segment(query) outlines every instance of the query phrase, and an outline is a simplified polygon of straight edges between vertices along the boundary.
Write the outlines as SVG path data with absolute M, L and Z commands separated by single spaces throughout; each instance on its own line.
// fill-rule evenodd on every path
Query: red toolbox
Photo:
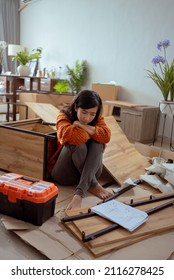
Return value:
M 42 225 L 47 219 L 54 215 L 56 198 L 58 195 L 58 187 L 51 182 L 40 180 L 34 178 L 21 175 L 14 173 L 4 173 L 0 178 L 0 213 L 11 216 L 18 219 L 31 223 L 38 226 Z

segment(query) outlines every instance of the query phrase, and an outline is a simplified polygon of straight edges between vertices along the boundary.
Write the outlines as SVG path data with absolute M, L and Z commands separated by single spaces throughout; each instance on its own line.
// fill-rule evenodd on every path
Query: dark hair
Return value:
M 90 90 L 83 90 L 79 92 L 72 101 L 71 104 L 67 107 L 63 109 L 63 111 L 70 119 L 73 123 L 76 119 L 77 121 L 77 114 L 76 110 L 77 108 L 88 109 L 95 107 L 98 107 L 95 118 L 94 119 L 90 124 L 95 125 L 96 122 L 99 116 L 102 112 L 102 101 L 98 93 L 94 91 Z

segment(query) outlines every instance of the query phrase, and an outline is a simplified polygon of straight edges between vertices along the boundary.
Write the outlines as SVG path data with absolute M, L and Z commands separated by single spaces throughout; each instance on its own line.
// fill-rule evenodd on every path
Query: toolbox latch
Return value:
M 8 190 L 8 201 L 14 203 L 16 203 L 17 199 L 20 199 L 22 197 L 22 193 L 21 190 L 15 187 L 10 186 Z

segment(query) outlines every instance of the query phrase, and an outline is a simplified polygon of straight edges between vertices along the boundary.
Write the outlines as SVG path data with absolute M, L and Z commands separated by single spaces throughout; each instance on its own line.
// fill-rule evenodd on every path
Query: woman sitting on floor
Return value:
M 67 210 L 81 207 L 82 199 L 88 191 L 102 199 L 108 198 L 111 194 L 99 184 L 98 179 L 102 171 L 102 161 L 105 144 L 109 142 L 111 134 L 110 130 L 107 126 L 102 115 L 102 101 L 99 95 L 95 92 L 91 90 L 84 90 L 77 94 L 70 105 L 62 110 L 59 114 L 56 121 L 58 144 L 58 149 L 56 153 L 56 157 L 51 173 L 53 180 L 60 185 L 76 185 L 74 196 L 67 207 Z M 53 164 L 53 159 L 51 159 L 51 163 Z

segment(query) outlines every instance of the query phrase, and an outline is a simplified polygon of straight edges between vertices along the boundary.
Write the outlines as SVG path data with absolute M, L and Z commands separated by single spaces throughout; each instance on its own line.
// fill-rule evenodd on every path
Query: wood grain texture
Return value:
M 60 110 L 51 104 L 43 103 L 26 102 L 25 103 L 26 105 L 35 112 L 38 116 L 39 117 L 44 121 L 50 123 L 55 123 L 57 115 L 59 114 Z
M 109 252 L 113 250 L 117 250 L 126 246 L 130 245 L 134 243 L 158 234 L 174 229 L 174 221 L 173 216 L 174 210 L 174 206 L 170 207 L 162 210 L 154 214 L 150 215 L 148 221 L 146 222 L 134 231 L 130 232 L 122 228 L 116 229 L 109 233 L 103 235 L 91 241 L 84 243 L 84 244 L 90 251 L 94 256 L 100 256 Z M 99 216 L 95 216 L 90 218 L 79 220 L 65 224 L 65 225 L 80 241 L 82 237 L 83 230 L 87 235 L 103 228 L 113 223 Z M 138 207 L 139 209 L 146 210 L 169 201 L 168 199 L 163 201 L 154 203 Z M 77 214 L 81 212 L 87 212 L 87 209 L 78 209 L 70 211 L 67 211 L 67 215 L 69 216 Z M 134 200 L 142 200 L 148 197 L 143 197 Z M 158 194 L 155 196 L 160 196 L 165 194 Z M 127 202 L 127 200 L 124 201 Z
M 43 179 L 44 171 L 44 164 L 46 164 L 45 160 L 47 160 L 51 157 L 57 146 L 57 140 L 56 135 L 52 138 L 46 135 L 50 133 L 55 131 L 47 126 L 42 125 L 41 120 L 36 121 L 25 120 L 27 121 L 20 121 L 12 122 L 11 126 L 9 125 L 5 127 L 0 126 L 0 135 L 2 136 L 0 142 L 0 168 L 4 170 L 30 176 L 37 178 Z M 45 155 L 45 149 L 47 149 L 47 155 Z M 45 140 L 47 136 L 47 144 Z
M 108 126 L 111 130 L 111 138 L 110 142 L 106 146 L 104 154 L 103 163 L 108 172 L 112 175 L 112 177 L 116 180 L 121 184 L 128 178 L 139 178 L 139 176 L 145 173 L 145 167 L 149 165 L 147 158 L 141 155 L 129 141 L 122 130 L 117 123 L 113 116 L 109 116 L 104 118 Z
M 68 95 L 64 94 L 53 93 L 45 94 L 39 93 L 25 92 L 21 92 L 19 96 L 20 100 L 20 102 L 26 104 L 26 102 L 40 103 L 51 104 L 57 108 L 63 107 L 62 106 L 66 103 L 70 103 L 73 97 L 74 96 L 67 94 Z M 21 105 L 19 108 L 20 115 L 20 119 L 25 119 L 25 107 L 24 109 Z M 33 118 L 37 117 L 37 115 L 34 111 L 29 108 L 28 113 L 28 118 Z

